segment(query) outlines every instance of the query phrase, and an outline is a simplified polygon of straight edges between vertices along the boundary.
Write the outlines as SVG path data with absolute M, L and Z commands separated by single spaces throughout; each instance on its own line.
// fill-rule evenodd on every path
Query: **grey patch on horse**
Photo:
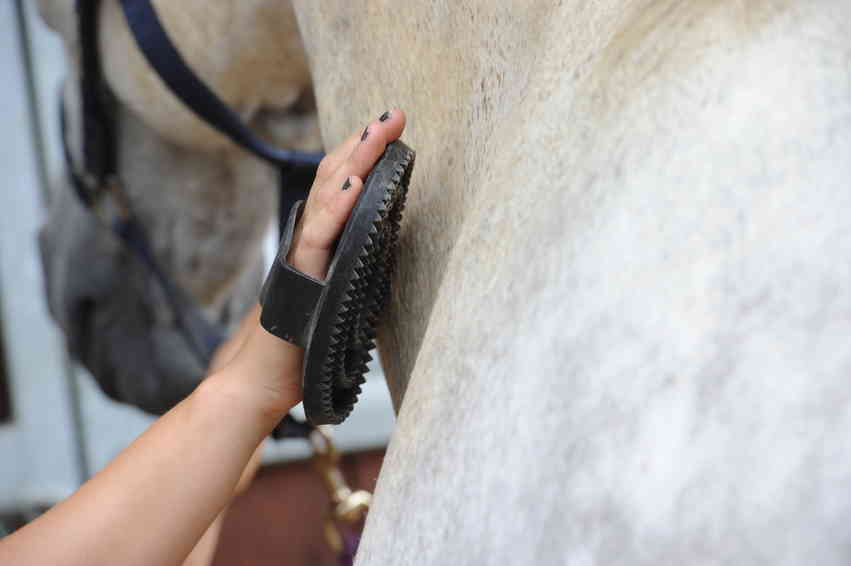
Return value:
M 116 236 L 85 208 L 70 189 L 55 194 L 47 221 L 39 236 L 49 310 L 67 337 L 68 350 L 96 379 L 103 391 L 112 399 L 130 403 L 154 414 L 163 413 L 191 392 L 207 370 L 191 352 L 172 320 L 163 315 L 167 310 L 164 298 L 148 270 L 124 248 Z

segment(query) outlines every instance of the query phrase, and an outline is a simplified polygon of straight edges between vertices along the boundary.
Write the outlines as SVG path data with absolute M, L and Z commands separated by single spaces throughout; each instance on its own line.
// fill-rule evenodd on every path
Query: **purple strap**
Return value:
M 343 549 L 339 556 L 339 562 L 341 566 L 353 566 L 355 557 L 360 541 L 361 536 L 360 533 L 353 532 L 343 534 Z

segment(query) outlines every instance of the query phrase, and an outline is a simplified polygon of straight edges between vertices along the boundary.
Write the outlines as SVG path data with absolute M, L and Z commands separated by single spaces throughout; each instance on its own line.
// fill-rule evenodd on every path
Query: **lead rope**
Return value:
M 363 490 L 353 491 L 344 478 L 340 465 L 340 455 L 329 434 L 320 427 L 316 427 L 308 437 L 313 449 L 313 465 L 320 475 L 329 497 L 329 508 L 326 514 L 324 528 L 325 541 L 338 557 L 341 566 L 352 566 L 360 540 L 360 529 L 371 504 L 372 494 Z

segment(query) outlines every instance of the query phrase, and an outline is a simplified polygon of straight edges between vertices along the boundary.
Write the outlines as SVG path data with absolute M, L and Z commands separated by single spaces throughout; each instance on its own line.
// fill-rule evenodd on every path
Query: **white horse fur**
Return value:
M 323 138 L 329 148 L 366 119 L 396 104 L 408 111 L 409 125 L 404 140 L 419 151 L 403 231 L 399 278 L 381 340 L 382 356 L 398 410 L 398 424 L 386 457 L 358 560 L 359 565 L 412 564 L 847 564 L 851 557 L 851 220 L 851 4 L 843 0 L 621 0 L 538 2 L 293 1 L 316 92 Z M 223 2 L 216 4 L 157 2 L 185 57 L 233 104 L 275 95 L 266 77 L 279 70 L 270 56 L 259 73 L 228 66 L 244 53 L 280 53 L 279 38 L 241 13 L 289 14 L 284 2 Z M 120 98 L 160 134 L 203 152 L 214 146 L 234 157 L 216 137 L 190 121 L 166 93 L 120 86 L 153 83 L 129 54 L 123 66 L 107 63 Z M 195 202 L 192 213 L 225 215 L 223 203 Z M 125 29 L 116 21 L 105 42 L 127 41 Z M 148 160 L 143 169 L 172 176 L 171 168 Z M 230 191 L 249 182 L 234 170 Z M 218 35 L 222 20 L 241 22 Z M 218 236 L 198 235 L 197 247 Z

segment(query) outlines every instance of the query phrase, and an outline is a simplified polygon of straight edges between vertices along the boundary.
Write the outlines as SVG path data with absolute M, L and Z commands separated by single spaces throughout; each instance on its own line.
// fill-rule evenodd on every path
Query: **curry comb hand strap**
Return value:
M 317 304 L 325 287 L 325 283 L 299 271 L 287 262 L 296 226 L 303 213 L 305 200 L 294 203 L 282 234 L 279 250 L 261 291 L 261 324 L 270 333 L 282 339 L 302 347 L 307 347 L 316 321 L 315 313 Z
M 303 200 L 295 204 L 283 232 L 279 251 L 261 292 L 261 324 L 269 332 L 285 340 L 306 348 L 303 375 L 304 405 L 307 418 L 313 425 L 341 423 L 348 415 L 356 402 L 370 360 L 380 314 L 389 299 L 401 218 L 415 155 L 402 141 L 395 141 L 388 146 L 368 177 L 336 246 L 325 280 L 319 281 L 298 271 L 287 263 L 295 229 L 304 208 Z

